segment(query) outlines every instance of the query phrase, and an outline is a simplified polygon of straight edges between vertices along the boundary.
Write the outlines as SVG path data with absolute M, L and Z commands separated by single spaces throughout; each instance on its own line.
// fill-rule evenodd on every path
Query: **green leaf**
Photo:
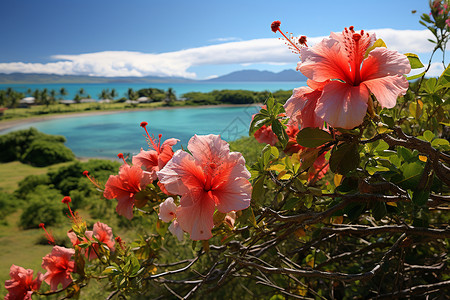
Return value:
M 302 146 L 312 148 L 314 148 L 322 145 L 329 141 L 333 140 L 332 135 L 327 132 L 318 128 L 312 128 L 308 127 L 303 129 L 297 134 L 297 143 Z
M 420 60 L 418 56 L 418 55 L 411 53 L 407 53 L 404 55 L 406 55 L 410 63 L 412 69 L 415 69 L 424 67 L 424 66 Z
M 269 124 L 271 119 L 267 116 L 259 113 L 255 115 L 250 125 L 249 132 L 250 137 L 252 135 L 259 129 L 264 125 Z
M 356 169 L 359 165 L 360 157 L 358 149 L 358 146 L 355 142 L 350 144 L 343 144 L 340 146 L 334 148 L 331 155 L 329 160 L 330 168 L 333 172 L 339 174 L 344 175 L 351 171 Z
M 431 191 L 425 190 L 417 190 L 413 192 L 412 202 L 415 204 L 419 206 L 422 206 L 426 204 L 427 203 L 430 192 Z
M 431 142 L 433 140 L 434 136 L 434 135 L 431 131 L 427 130 L 423 133 L 423 137 L 427 140 L 425 141 Z
M 405 78 L 408 80 L 413 80 L 421 77 L 427 73 L 424 71 L 418 74 L 407 77 Z
M 289 198 L 285 203 L 283 207 L 284 210 L 290 210 L 292 209 L 299 203 L 300 199 L 295 197 L 291 197 L 293 198 Z
M 285 147 L 288 142 L 289 138 L 284 127 L 278 119 L 277 119 L 272 122 L 272 129 L 275 134 L 278 138 L 278 139 L 283 146 L 283 148 Z
M 383 202 L 375 202 L 374 206 L 372 210 L 373 216 L 376 220 L 379 220 L 383 218 L 387 213 L 386 204 Z

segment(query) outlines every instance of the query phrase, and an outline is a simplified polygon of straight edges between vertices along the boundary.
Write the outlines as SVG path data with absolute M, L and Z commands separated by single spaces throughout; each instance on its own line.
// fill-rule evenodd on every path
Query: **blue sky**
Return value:
M 1 0 L 0 35 L 2 39 L 0 50 L 0 73 L 27 72 L 108 76 L 178 76 L 201 79 L 225 74 L 235 70 L 252 69 L 279 71 L 295 67 L 298 58 L 283 47 L 283 43 L 275 40 L 278 36 L 270 31 L 270 25 L 273 20 L 281 20 L 283 31 L 289 31 L 296 35 L 306 35 L 313 44 L 332 31 L 341 31 L 352 24 L 357 29 L 371 30 L 386 40 L 387 44 L 401 52 L 417 52 L 423 60 L 428 58 L 432 45 L 426 41 L 427 33 L 418 22 L 420 14 L 429 11 L 427 0 L 325 1 L 300 0 L 294 1 L 237 1 L 233 0 L 221 1 L 172 1 L 134 0 L 130 1 L 102 0 L 89 1 L 51 0 L 23 0 L 17 1 Z M 418 10 L 412 15 L 411 10 Z

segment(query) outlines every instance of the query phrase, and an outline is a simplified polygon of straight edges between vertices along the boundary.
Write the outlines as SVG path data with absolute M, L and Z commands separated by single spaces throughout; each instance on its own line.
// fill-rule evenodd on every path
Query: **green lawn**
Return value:
M 18 182 L 25 178 L 26 176 L 31 175 L 38 175 L 47 173 L 49 170 L 56 169 L 64 165 L 68 165 L 74 162 L 69 162 L 58 164 L 53 165 L 48 167 L 42 167 L 38 168 L 25 164 L 23 164 L 17 161 L 13 161 L 15 162 L 3 163 L 0 164 L 0 189 L 8 193 L 11 193 L 18 188 Z
M 21 211 L 17 211 L 7 217 L 7 225 L 0 225 L 0 281 L 1 285 L 0 292 L 0 298 L 2 298 L 6 295 L 7 291 L 4 286 L 4 282 L 9 279 L 9 270 L 12 263 L 22 267 L 35 270 L 35 275 L 37 271 L 44 271 L 41 266 L 42 261 L 42 257 L 51 252 L 52 246 L 50 245 L 40 245 L 36 244 L 37 240 L 44 234 L 41 229 L 22 230 L 18 228 L 17 223 L 20 217 Z

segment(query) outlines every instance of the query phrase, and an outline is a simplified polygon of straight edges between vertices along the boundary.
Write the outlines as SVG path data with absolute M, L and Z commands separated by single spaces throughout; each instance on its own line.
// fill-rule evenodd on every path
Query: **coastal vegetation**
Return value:
M 29 267 L 38 268 L 41 263 L 43 255 L 52 249 L 39 226 L 41 222 L 45 224 L 47 230 L 51 230 L 57 244 L 71 246 L 66 230 L 68 210 L 61 205 L 60 200 L 65 195 L 70 195 L 73 200 L 72 208 L 77 210 L 88 223 L 90 227 L 99 220 L 114 226 L 124 241 L 131 241 L 145 232 L 144 227 L 155 226 L 154 220 L 150 221 L 143 217 L 134 218 L 131 225 L 125 218 L 115 214 L 114 202 L 101 197 L 96 189 L 83 174 L 83 170 L 88 170 L 95 175 L 95 180 L 101 183 L 105 183 L 110 174 L 118 172 L 120 164 L 116 161 L 96 159 L 85 161 L 74 160 L 69 162 L 61 163 L 54 161 L 44 167 L 33 166 L 26 162 L 20 162 L 17 157 L 14 161 L 2 162 L 0 167 L 0 250 L 3 254 L 0 263 L 0 281 L 3 282 L 9 278 L 8 271 L 11 265 L 19 259 Z M 241 151 L 249 164 L 255 163 L 260 152 L 264 145 L 258 143 L 254 138 L 246 137 L 230 143 L 232 151 Z M 32 136 L 36 139 L 62 141 L 61 137 L 46 135 L 34 129 L 24 130 L 8 133 L 9 139 L 23 135 Z M 93 285 L 84 295 L 95 295 L 99 293 Z M 4 297 L 7 291 L 1 285 L 0 290 L 0 297 Z M 175 259 L 182 247 L 168 257 Z
M 285 102 L 291 95 L 291 91 L 280 90 L 272 93 L 265 91 L 260 92 L 244 90 L 217 90 L 205 93 L 199 92 L 191 92 L 183 94 L 178 98 L 173 89 L 170 88 L 166 91 L 155 88 L 147 88 L 136 91 L 129 87 L 126 95 L 119 98 L 114 89 L 105 89 L 98 95 L 99 99 L 109 99 L 110 101 L 96 101 L 90 102 L 81 100 L 89 96 L 85 93 L 84 89 L 80 89 L 75 97 L 74 103 L 67 104 L 67 102 L 61 101 L 66 92 L 63 87 L 57 93 L 52 89 L 50 93 L 46 90 L 40 90 L 30 91 L 30 95 L 35 99 L 35 104 L 29 105 L 20 105 L 20 100 L 24 98 L 26 94 L 20 93 L 10 88 L 6 90 L 0 90 L 0 107 L 9 108 L 3 111 L 3 116 L 0 116 L 0 121 L 5 120 L 24 119 L 29 117 L 71 113 L 107 111 L 137 109 L 151 109 L 159 107 L 176 107 L 210 105 L 235 105 L 264 103 L 269 96 L 272 96 L 281 103 Z M 142 102 L 137 100 L 142 98 Z

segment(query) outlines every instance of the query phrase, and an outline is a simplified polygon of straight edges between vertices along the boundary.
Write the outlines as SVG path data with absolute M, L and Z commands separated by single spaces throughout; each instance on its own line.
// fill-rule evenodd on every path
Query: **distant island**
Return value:
M 249 70 L 245 70 L 237 71 L 211 79 L 203 80 L 196 80 L 178 77 L 159 77 L 155 76 L 139 77 L 103 77 L 76 75 L 37 74 L 33 73 L 18 73 L 4 74 L 0 73 L 0 84 L 46 84 L 50 83 L 61 84 L 66 83 L 71 84 L 94 83 L 182 83 L 205 82 L 274 82 L 278 81 L 283 82 L 296 81 L 294 82 L 305 81 L 307 78 L 299 72 L 289 69 L 277 73 L 269 71 Z

